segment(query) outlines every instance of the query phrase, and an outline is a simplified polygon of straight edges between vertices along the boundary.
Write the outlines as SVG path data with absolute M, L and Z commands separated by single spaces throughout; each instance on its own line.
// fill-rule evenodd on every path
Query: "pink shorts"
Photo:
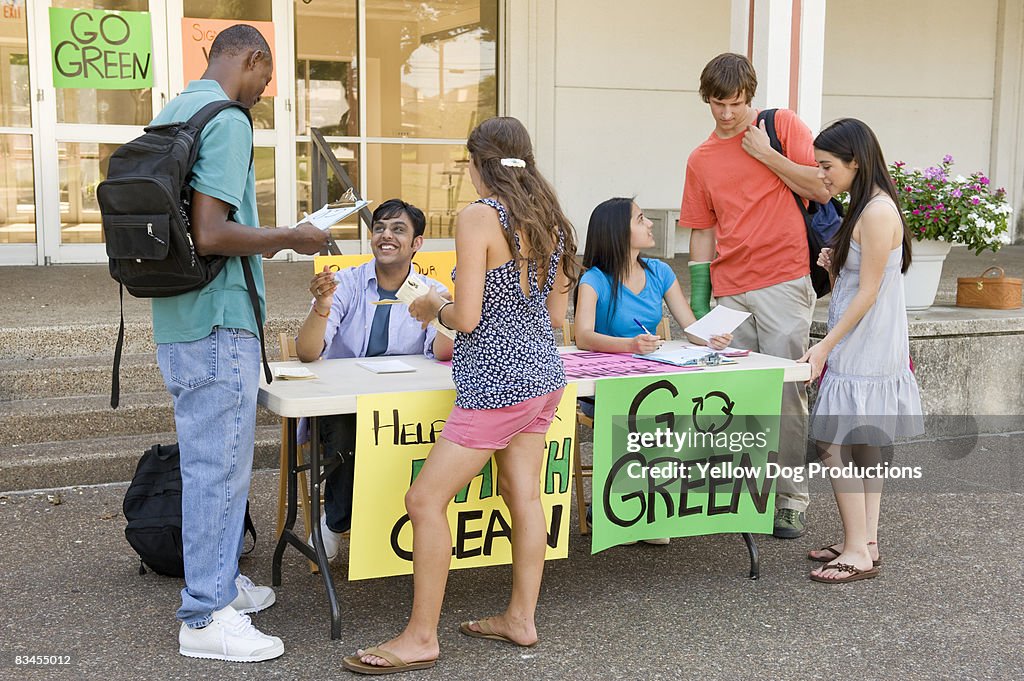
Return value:
M 520 433 L 547 433 L 564 390 L 560 389 L 511 406 L 495 409 L 465 409 L 454 406 L 440 436 L 467 448 L 483 450 L 500 450 L 508 446 L 514 436 Z

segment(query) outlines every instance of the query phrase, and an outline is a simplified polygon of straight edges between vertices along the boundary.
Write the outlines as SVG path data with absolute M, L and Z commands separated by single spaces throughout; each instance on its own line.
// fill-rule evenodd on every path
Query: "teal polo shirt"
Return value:
M 259 334 L 239 257 L 231 257 L 216 278 L 203 288 L 176 296 L 152 299 L 154 341 L 158 344 L 195 341 L 206 337 L 217 327 L 246 329 L 255 335 Z M 194 176 L 190 183 L 194 189 L 229 204 L 236 212 L 235 221 L 258 229 L 260 225 L 257 210 L 254 169 L 249 163 L 253 142 L 252 130 L 243 112 L 236 108 L 229 108 L 220 113 L 205 126 L 200 138 L 198 157 L 193 169 Z M 185 121 L 210 102 L 228 99 L 217 80 L 194 80 L 153 119 L 153 124 Z M 265 289 L 261 255 L 249 256 L 264 321 L 266 317 Z

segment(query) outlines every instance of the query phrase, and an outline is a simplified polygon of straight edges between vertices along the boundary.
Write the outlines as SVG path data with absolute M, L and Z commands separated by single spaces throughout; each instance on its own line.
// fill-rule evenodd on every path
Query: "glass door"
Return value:
M 167 97 L 167 53 L 165 41 L 165 8 L 163 0 L 27 0 L 33 4 L 36 75 L 39 82 L 36 105 L 39 109 L 39 169 L 40 213 L 36 220 L 43 243 L 43 263 L 106 262 L 100 215 L 95 188 L 105 177 L 110 156 L 118 146 L 140 134 Z M 66 10 L 63 32 L 51 24 L 51 8 Z M 99 13 L 92 10 L 113 10 L 118 13 Z M 147 79 L 152 84 L 132 86 Z
M 1 0 L 0 5 L 0 265 L 21 264 L 36 264 L 38 257 L 35 190 L 36 185 L 34 156 L 36 149 L 33 100 L 29 53 L 29 16 L 24 0 Z

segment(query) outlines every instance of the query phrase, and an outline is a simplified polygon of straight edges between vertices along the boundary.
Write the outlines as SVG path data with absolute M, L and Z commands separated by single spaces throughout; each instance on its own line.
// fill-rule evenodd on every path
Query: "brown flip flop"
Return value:
M 344 667 L 350 671 L 357 673 L 371 675 L 378 675 L 404 672 L 431 668 L 435 666 L 437 659 L 407 663 L 393 653 L 375 646 L 367 649 L 361 655 L 352 655 L 344 657 L 342 662 Z M 360 658 L 365 655 L 373 655 L 386 660 L 391 666 L 381 666 L 364 663 Z
M 523 644 L 495 632 L 485 619 L 477 621 L 473 620 L 460 623 L 460 632 L 471 637 L 498 641 L 508 643 L 520 647 L 532 647 L 536 645 L 538 641 L 528 644 Z M 474 630 L 469 626 L 475 623 L 480 630 Z
M 838 558 L 841 554 L 832 545 L 828 545 L 807 553 L 807 559 L 813 562 L 827 563 Z M 827 558 L 823 558 L 812 556 L 811 554 L 816 552 L 828 552 L 832 554 L 832 556 Z M 881 555 L 877 560 L 873 560 L 872 563 L 873 567 L 879 567 L 881 564 Z
M 825 565 L 822 571 L 835 571 L 848 573 L 848 576 L 835 579 L 826 578 L 820 575 L 813 574 L 809 574 L 809 578 L 813 581 L 832 584 L 838 584 L 867 579 L 876 578 L 880 573 L 877 567 L 866 570 L 860 570 L 851 565 L 840 563 Z

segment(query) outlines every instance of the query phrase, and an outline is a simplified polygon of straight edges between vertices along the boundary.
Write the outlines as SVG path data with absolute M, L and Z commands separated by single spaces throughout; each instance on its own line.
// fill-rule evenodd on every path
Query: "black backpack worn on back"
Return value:
M 798 206 L 804 219 L 809 250 L 810 273 L 815 292 L 819 299 L 831 291 L 831 283 L 827 270 L 817 265 L 817 259 L 821 249 L 828 246 L 841 224 L 844 212 L 841 203 L 833 197 L 824 204 L 809 200 L 806 208 L 803 200 L 796 192 L 792 192 Z M 766 109 L 758 113 L 757 124 L 763 120 L 772 147 L 781 154 L 785 155 L 782 144 L 777 134 L 774 120 L 777 109 Z
M 156 573 L 167 576 L 184 577 L 182 532 L 182 485 L 178 444 L 163 446 L 158 444 L 153 446 L 142 455 L 123 502 L 123 512 L 128 523 L 125 529 L 126 539 L 141 558 L 139 574 L 146 574 L 142 562 Z M 247 503 L 243 530 L 251 535 L 255 548 L 256 534 Z
M 207 123 L 223 110 L 233 107 L 242 110 L 252 126 L 249 110 L 237 100 L 219 100 L 206 105 L 187 121 L 148 126 L 143 135 L 119 147 L 110 158 L 107 178 L 97 187 L 97 200 L 100 208 L 111 277 L 119 282 L 122 301 L 121 323 L 115 352 L 110 406 L 117 408 L 119 401 L 119 367 L 124 338 L 123 289 L 135 297 L 150 298 L 175 296 L 204 287 L 220 273 L 228 259 L 224 256 L 205 256 L 197 253 L 190 233 L 192 187 L 190 181 L 199 150 L 200 135 Z M 272 378 L 266 359 L 261 313 L 252 272 L 247 258 L 242 257 L 241 262 L 260 335 L 266 378 L 269 384 Z

